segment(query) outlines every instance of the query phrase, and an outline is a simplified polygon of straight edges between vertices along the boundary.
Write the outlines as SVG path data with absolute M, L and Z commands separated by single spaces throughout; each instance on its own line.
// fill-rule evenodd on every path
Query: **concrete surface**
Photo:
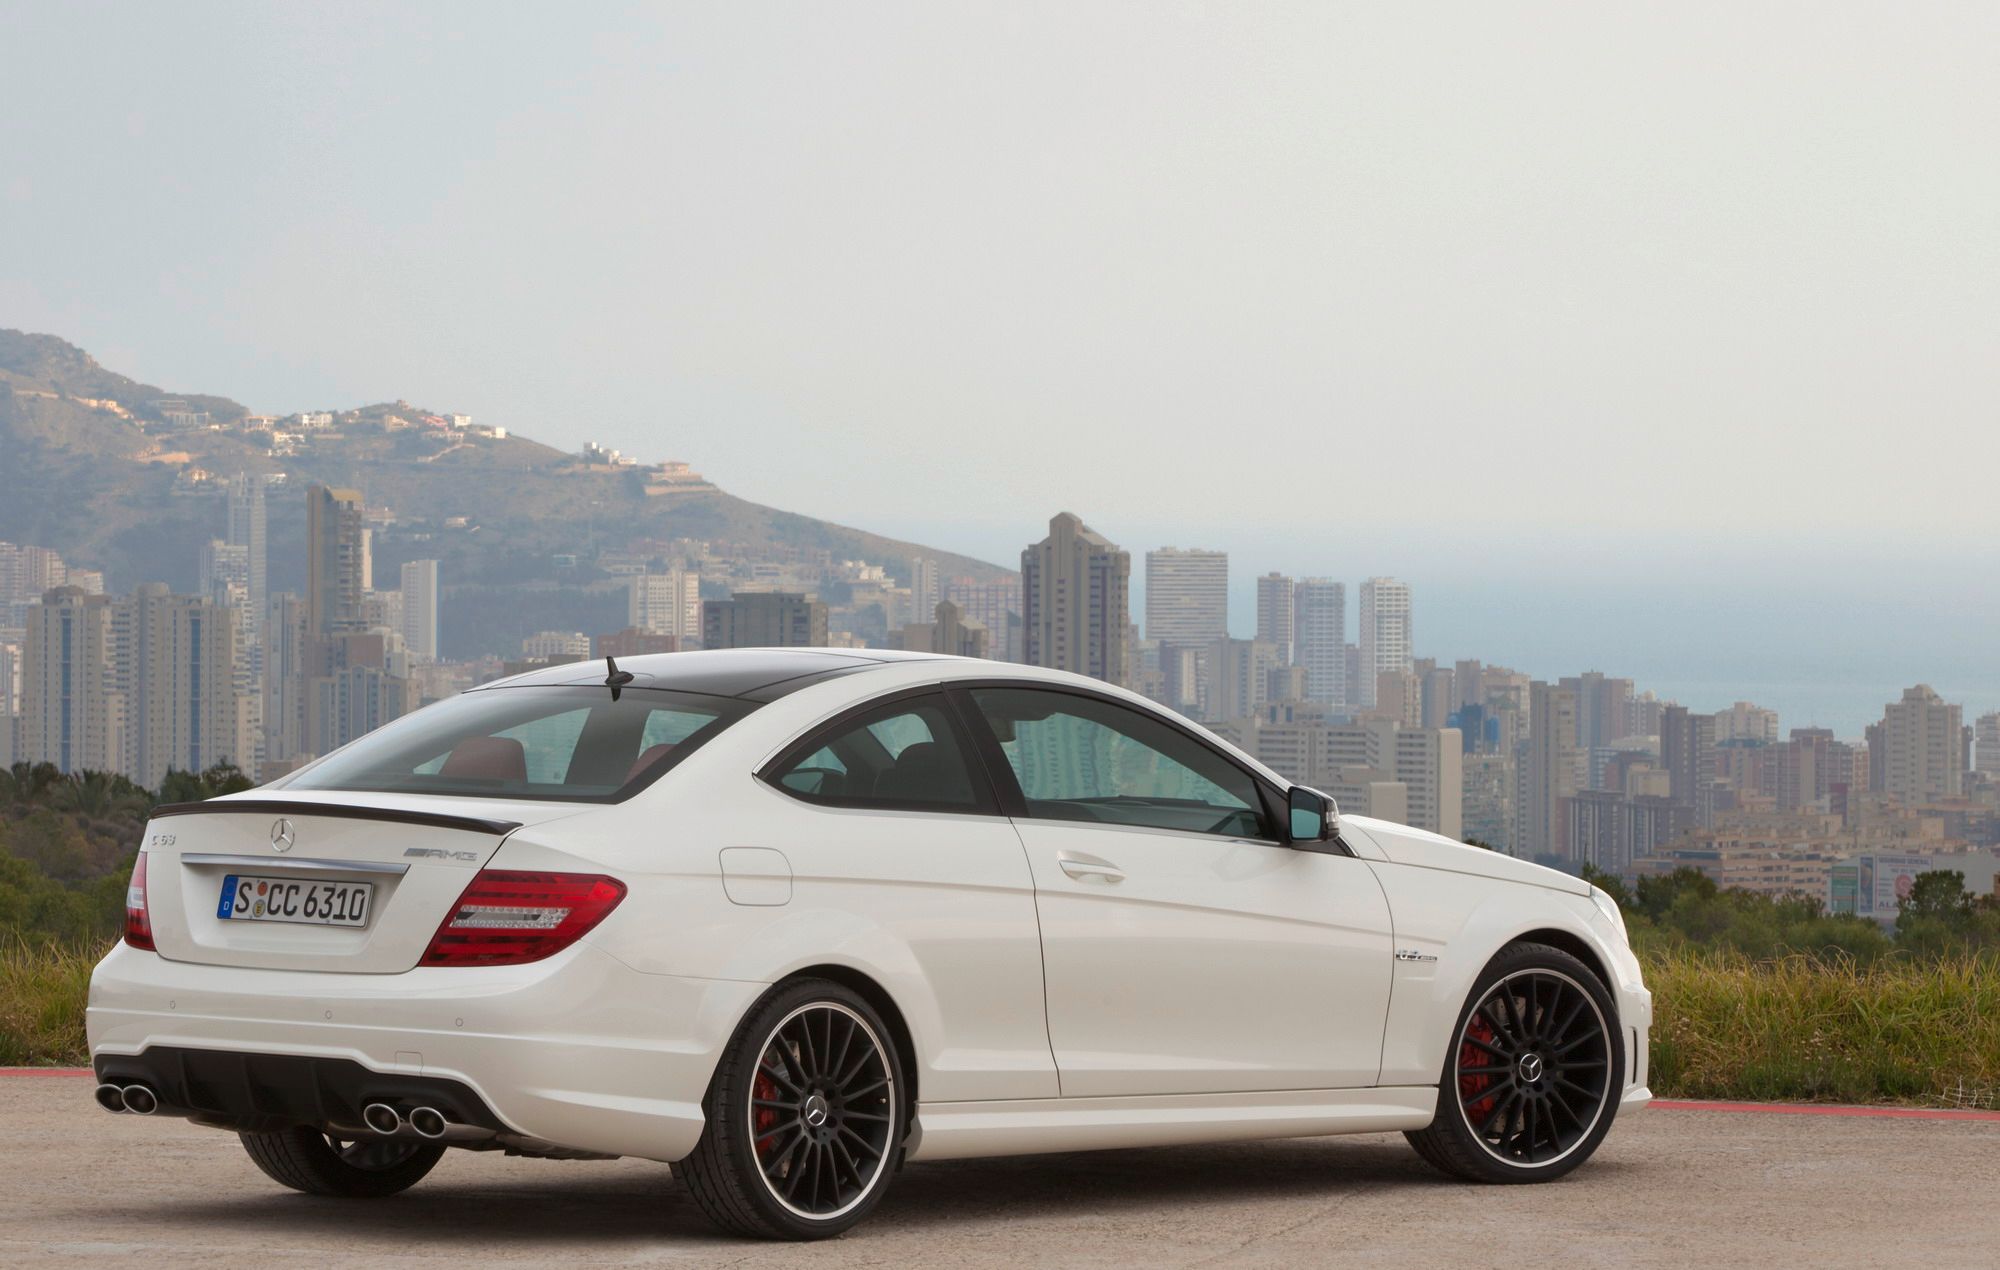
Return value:
M 376 1265 L 497 1261 L 735 1266 L 1301 1266 L 1468 1267 L 1745 1266 L 1992 1267 L 2000 1263 L 2000 1123 L 1653 1110 L 1622 1120 L 1594 1161 L 1557 1185 L 1511 1188 L 1468 1187 L 1435 1178 L 1395 1135 L 917 1165 L 904 1172 L 871 1220 L 841 1239 L 817 1245 L 774 1245 L 717 1238 L 658 1164 L 518 1161 L 454 1151 L 415 1189 L 389 1201 L 320 1201 L 283 1190 L 255 1170 L 232 1136 L 179 1122 L 105 1114 L 91 1103 L 89 1080 L 59 1077 L 0 1078 L 0 1266 L 132 1260 L 153 1267 L 211 1264 L 318 1265 L 361 1259 Z

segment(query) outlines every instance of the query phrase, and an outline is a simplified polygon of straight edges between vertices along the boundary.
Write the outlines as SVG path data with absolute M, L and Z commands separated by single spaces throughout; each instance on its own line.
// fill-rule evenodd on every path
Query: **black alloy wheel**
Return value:
M 794 1239 L 825 1237 L 851 1227 L 879 1200 L 895 1164 L 904 1117 L 898 1059 L 885 1025 L 868 1003 L 840 984 L 809 980 L 777 989 L 741 1026 L 705 1101 L 709 1124 L 693 1155 L 676 1167 L 704 1212 L 715 1222 L 740 1233 Z
M 827 1001 L 793 1010 L 771 1033 L 757 1067 L 749 1110 L 750 1131 L 764 1181 L 774 1199 L 800 1216 L 823 1219 L 840 1215 L 862 1199 L 889 1162 L 894 1110 L 894 1077 L 880 1040 L 854 1009 Z
M 1504 951 L 1481 976 L 1461 1017 L 1441 1085 L 1437 1116 L 1431 1128 L 1408 1136 L 1428 1161 L 1455 1175 L 1483 1181 L 1538 1181 L 1560 1176 L 1587 1158 L 1601 1140 L 1614 1114 L 1625 1057 L 1608 991 L 1582 963 L 1561 950 L 1539 945 L 1518 945 Z

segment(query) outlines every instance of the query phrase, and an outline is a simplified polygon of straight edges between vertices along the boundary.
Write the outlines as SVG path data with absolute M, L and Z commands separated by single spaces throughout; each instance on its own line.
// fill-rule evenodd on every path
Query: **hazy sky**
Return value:
M 2000 6 L 1176 5 L 245 6 L 0 4 L 0 324 L 64 334 L 125 373 L 278 411 L 402 396 L 571 446 L 589 438 L 652 458 L 683 457 L 741 496 L 1005 560 L 1064 507 L 1135 551 L 1167 543 L 1231 548 L 1240 586 L 1264 567 L 1349 578 L 1397 572 L 1417 584 L 1419 652 L 1511 659 L 1541 673 L 1603 669 L 1704 678 L 1667 616 L 1741 610 L 1773 651 L 1803 640 L 1836 672 L 1960 682 L 1999 705 L 2000 613 Z

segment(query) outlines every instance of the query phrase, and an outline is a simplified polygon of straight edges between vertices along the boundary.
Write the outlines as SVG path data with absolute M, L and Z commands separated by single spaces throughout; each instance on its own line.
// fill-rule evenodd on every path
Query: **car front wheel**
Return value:
M 892 1174 L 906 1116 L 898 1058 L 891 1035 L 876 1011 L 857 993 L 832 981 L 807 979 L 778 987 L 751 1012 L 730 1043 L 705 1099 L 706 1127 L 693 1153 L 674 1168 L 705 1215 L 729 1231 L 766 1238 L 813 1239 L 836 1235 L 860 1221 L 880 1199 Z
M 1612 1125 L 1625 1060 L 1614 1000 L 1597 975 L 1571 954 L 1547 945 L 1524 943 L 1505 948 L 1479 975 L 1461 1011 L 1440 1082 L 1437 1114 L 1429 1128 L 1406 1135 L 1421 1156 L 1444 1172 L 1469 1180 L 1505 1183 L 1550 1181 L 1577 1167 L 1593 1153 Z

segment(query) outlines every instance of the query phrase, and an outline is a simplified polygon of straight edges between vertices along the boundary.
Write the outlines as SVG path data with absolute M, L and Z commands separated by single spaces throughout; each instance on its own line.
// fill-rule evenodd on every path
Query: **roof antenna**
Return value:
M 633 681 L 635 677 L 632 672 L 619 670 L 613 657 L 607 655 L 606 660 L 608 673 L 604 682 L 610 688 L 612 702 L 618 701 L 622 687 Z

